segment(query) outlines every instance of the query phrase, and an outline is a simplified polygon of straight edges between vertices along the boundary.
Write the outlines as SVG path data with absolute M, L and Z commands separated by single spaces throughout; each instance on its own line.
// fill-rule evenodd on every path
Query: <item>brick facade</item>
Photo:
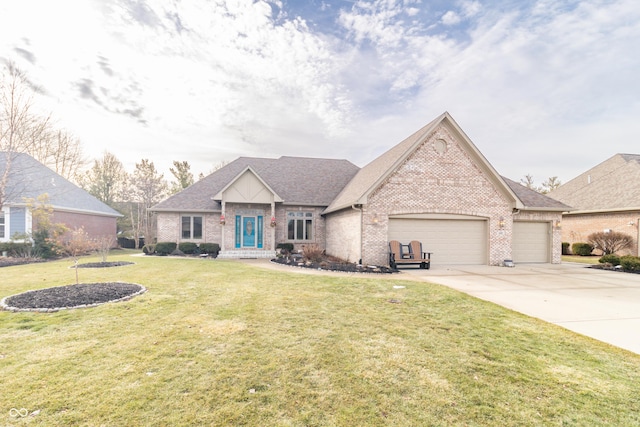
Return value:
M 117 219 L 114 217 L 102 216 L 91 214 L 86 214 L 62 211 L 54 211 L 51 218 L 52 223 L 62 223 L 70 229 L 74 229 L 83 228 L 90 238 L 95 238 L 107 236 L 112 236 L 114 240 L 114 248 L 117 244 L 116 238 L 117 232 Z M 37 228 L 37 224 L 33 224 L 34 229 Z
M 588 213 L 576 214 L 566 214 L 563 216 L 562 229 L 561 233 L 563 242 L 570 242 L 570 248 L 573 243 L 582 242 L 586 242 L 589 235 L 594 232 L 601 231 L 610 230 L 627 234 L 633 237 L 633 243 L 630 248 L 620 251 L 618 255 L 630 255 L 640 256 L 638 245 L 639 235 L 640 211 L 631 211 L 627 212 Z
M 326 221 L 326 249 L 327 253 L 352 262 L 356 262 L 362 258 L 361 235 L 362 213 L 360 209 L 352 208 L 337 212 L 327 216 Z
M 263 217 L 264 224 L 263 229 L 263 246 L 260 250 L 274 251 L 278 243 L 294 243 L 294 251 L 302 250 L 305 245 L 316 244 L 325 249 L 326 231 L 325 220 L 321 215 L 324 207 L 294 206 L 285 206 L 278 204 L 275 209 L 274 216 L 276 220 L 276 226 L 271 228 L 271 206 L 264 204 L 250 204 L 229 203 L 225 204 L 225 224 L 221 226 L 220 221 L 221 213 L 188 213 L 158 212 L 157 219 L 158 241 L 168 241 L 172 242 L 191 241 L 198 243 L 219 243 L 222 251 L 252 251 L 248 248 L 235 248 L 235 215 L 249 214 Z M 290 211 L 313 212 L 313 238 L 308 241 L 287 239 L 287 231 L 286 214 Z M 182 215 L 201 215 L 203 219 L 203 239 L 194 240 L 181 238 L 180 228 Z
M 327 252 L 355 262 L 361 257 L 363 263 L 383 265 L 388 264 L 389 216 L 408 214 L 445 214 L 466 215 L 488 219 L 488 260 L 490 265 L 499 265 L 506 259 L 511 259 L 513 219 L 554 223 L 562 218 L 560 212 L 520 212 L 514 215 L 511 202 L 503 192 L 499 191 L 486 173 L 479 167 L 446 126 L 441 125 L 383 182 L 369 196 L 366 205 L 362 206 L 361 214 L 347 209 L 328 215 L 327 222 L 328 237 Z M 552 234 L 551 261 L 558 264 L 561 260 L 560 230 Z M 446 142 L 446 149 L 442 149 L 442 141 Z M 501 217 L 505 225 L 500 227 Z M 354 247 L 360 245 L 359 250 Z
M 491 231 L 497 229 L 499 218 L 510 218 L 512 210 L 510 202 L 492 183 L 474 162 L 445 126 L 439 126 L 436 130 L 369 198 L 363 217 L 363 262 L 374 264 L 386 264 L 388 255 L 388 215 L 424 213 L 439 213 L 467 215 L 489 218 L 489 264 L 496 265 L 510 257 L 511 227 L 506 227 L 500 235 Z M 446 141 L 446 149 L 441 153 L 434 148 L 437 141 Z

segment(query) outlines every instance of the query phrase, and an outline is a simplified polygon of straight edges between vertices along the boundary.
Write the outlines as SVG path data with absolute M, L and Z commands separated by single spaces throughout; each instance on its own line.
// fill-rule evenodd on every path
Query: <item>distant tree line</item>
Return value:
M 194 183 L 194 178 L 187 161 L 174 161 L 170 171 L 174 178 L 169 184 L 150 159 L 140 159 L 132 173 L 126 171 L 121 161 L 112 153 L 105 151 L 102 157 L 91 162 L 83 156 L 81 141 L 68 131 L 57 126 L 51 115 L 37 112 L 34 96 L 42 91 L 30 81 L 27 76 L 12 63 L 7 63 L 0 72 L 0 152 L 4 157 L 4 167 L 0 175 L 0 209 L 10 196 L 7 184 L 12 171 L 12 161 L 18 153 L 28 154 L 70 181 L 74 182 L 101 201 L 123 214 L 118 223 L 119 234 L 136 240 L 136 248 L 141 237 L 151 241 L 155 238 L 155 217 L 148 209 L 171 194 L 178 192 Z

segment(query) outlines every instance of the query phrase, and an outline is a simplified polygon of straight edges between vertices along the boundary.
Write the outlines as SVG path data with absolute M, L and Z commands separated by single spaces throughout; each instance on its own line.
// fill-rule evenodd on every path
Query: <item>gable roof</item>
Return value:
M 573 208 L 565 204 L 529 188 L 519 183 L 502 176 L 502 178 L 506 183 L 515 193 L 525 207 L 524 209 L 535 210 L 567 211 L 569 211 Z
M 248 168 L 288 205 L 327 206 L 360 169 L 352 163 L 346 160 L 294 157 L 283 156 L 277 159 L 263 158 L 241 157 L 228 164 L 185 189 L 154 206 L 153 211 L 217 211 L 221 209 L 220 200 L 214 200 L 214 196 L 218 195 Z
M 354 178 L 324 212 L 328 213 L 346 208 L 354 205 L 365 204 L 369 195 L 380 186 L 387 177 L 396 171 L 401 164 L 422 145 L 441 124 L 445 124 L 455 134 L 463 147 L 485 174 L 489 180 L 513 202 L 514 208 L 521 208 L 525 207 L 517 196 L 475 146 L 453 119 L 447 111 L 425 126 L 362 168 Z
M 35 199 L 45 193 L 49 195 L 49 203 L 54 210 L 63 210 L 91 214 L 116 217 L 122 216 L 121 214 L 74 184 L 25 153 L 14 153 L 0 152 L 0 174 L 4 171 L 7 165 L 8 155 L 11 161 L 10 166 L 10 171 L 6 188 L 6 197 L 5 204 L 10 205 L 25 206 L 25 198 Z
M 259 176 L 251 167 L 252 166 L 247 166 L 244 170 L 239 173 L 236 177 L 227 183 L 222 190 L 212 197 L 215 200 L 222 200 L 223 194 L 226 190 L 230 187 L 238 180 L 247 173 L 252 174 L 269 192 L 273 194 L 275 202 L 283 202 L 282 198 Z
M 633 210 L 640 210 L 640 155 L 634 154 L 624 154 L 618 153 L 608 159 L 567 182 L 548 194 L 550 197 L 572 206 L 580 211 L 595 211 L 599 212 Z

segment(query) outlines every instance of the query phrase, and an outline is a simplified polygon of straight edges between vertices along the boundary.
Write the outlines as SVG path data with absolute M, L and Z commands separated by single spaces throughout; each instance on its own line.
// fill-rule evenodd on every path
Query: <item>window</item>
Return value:
M 287 212 L 287 220 L 288 240 L 313 240 L 313 212 Z
M 202 216 L 182 216 L 182 239 L 202 239 Z
M 0 238 L 5 238 L 5 219 L 4 212 L 2 211 L 0 211 Z

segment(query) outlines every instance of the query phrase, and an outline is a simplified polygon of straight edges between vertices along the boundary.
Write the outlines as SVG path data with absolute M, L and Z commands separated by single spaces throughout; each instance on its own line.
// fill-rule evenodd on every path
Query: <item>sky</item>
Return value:
M 188 161 L 195 176 L 241 156 L 268 157 L 297 156 L 347 159 L 362 167 L 447 110 L 499 174 L 517 181 L 530 174 L 538 185 L 552 175 L 565 182 L 618 153 L 640 153 L 640 7 L 636 0 L 605 1 L 543 0 L 516 1 L 372 0 L 333 1 L 311 0 L 1 0 L 0 5 L 0 61 L 15 63 L 39 89 L 36 105 L 53 115 L 59 125 L 80 139 L 86 158 L 99 160 L 106 150 L 115 155 L 131 173 L 136 162 L 148 158 L 170 181 L 172 161 Z

